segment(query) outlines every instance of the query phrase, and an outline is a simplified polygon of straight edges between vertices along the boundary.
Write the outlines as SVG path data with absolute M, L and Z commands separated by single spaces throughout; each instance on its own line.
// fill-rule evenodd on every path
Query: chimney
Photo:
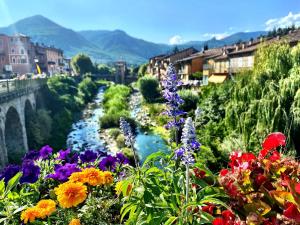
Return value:
M 245 47 L 245 43 L 242 43 L 242 49 L 246 48 Z
M 276 37 L 276 40 L 280 40 L 280 36 L 278 34 Z

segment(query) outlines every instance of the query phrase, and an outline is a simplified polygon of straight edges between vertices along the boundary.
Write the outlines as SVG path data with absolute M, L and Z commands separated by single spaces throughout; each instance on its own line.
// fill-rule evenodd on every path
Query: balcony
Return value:
M 203 70 L 209 70 L 213 69 L 213 65 L 208 64 L 204 64 L 203 66 Z

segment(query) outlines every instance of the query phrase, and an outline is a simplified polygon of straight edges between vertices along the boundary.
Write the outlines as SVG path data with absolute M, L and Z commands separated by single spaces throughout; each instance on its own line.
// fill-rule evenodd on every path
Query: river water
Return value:
M 72 129 L 67 138 L 67 146 L 71 148 L 75 151 L 80 151 L 88 149 L 96 151 L 99 150 L 104 151 L 108 151 L 103 140 L 100 138 L 99 131 L 99 119 L 103 114 L 102 102 L 104 97 L 105 87 L 100 87 L 96 96 L 94 100 L 90 103 L 87 106 L 83 111 L 83 115 L 81 119 L 72 124 Z M 137 128 L 137 132 L 136 141 L 134 146 L 138 153 L 141 161 L 144 161 L 147 156 L 155 152 L 160 151 L 167 151 L 168 148 L 163 139 L 158 135 L 153 134 L 149 134 L 142 132 L 140 128 Z M 136 92 L 131 98 L 131 115 L 134 119 L 141 110 L 141 96 Z

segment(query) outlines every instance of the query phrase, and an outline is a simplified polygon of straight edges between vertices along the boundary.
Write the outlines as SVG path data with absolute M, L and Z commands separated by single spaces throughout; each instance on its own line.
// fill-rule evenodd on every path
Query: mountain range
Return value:
M 6 27 L 0 28 L 0 32 L 9 35 L 20 33 L 30 36 L 32 41 L 55 47 L 62 49 L 67 57 L 71 57 L 80 52 L 90 55 L 95 61 L 103 63 L 110 62 L 117 60 L 125 60 L 129 63 L 134 64 L 138 64 L 146 62 L 151 57 L 159 54 L 171 52 L 174 47 L 173 45 L 161 44 L 151 42 L 130 36 L 125 32 L 121 30 L 115 30 L 111 31 L 107 30 L 95 30 L 75 31 L 62 26 L 41 15 L 37 15 L 17 21 L 17 22 Z M 205 41 L 192 41 L 176 46 L 180 49 L 191 47 L 201 50 L 205 44 L 210 48 L 233 44 L 239 41 L 246 41 L 267 34 L 263 31 L 258 31 L 256 32 L 239 32 L 219 40 L 215 38 Z

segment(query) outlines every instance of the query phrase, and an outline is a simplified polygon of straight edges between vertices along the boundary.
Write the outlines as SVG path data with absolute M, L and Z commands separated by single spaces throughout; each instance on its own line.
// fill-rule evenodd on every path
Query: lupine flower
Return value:
M 175 157 L 176 159 L 180 158 L 186 164 L 190 165 L 194 163 L 194 159 L 192 153 L 196 150 L 200 148 L 200 143 L 196 141 L 196 135 L 195 130 L 192 119 L 190 116 L 186 121 L 183 129 L 181 141 L 182 141 L 183 145 L 182 147 L 175 151 Z
M 4 179 L 5 184 L 6 183 L 20 171 L 20 166 L 16 165 L 9 165 L 5 167 L 2 171 L 0 175 L 0 180 Z
M 86 150 L 84 153 L 80 154 L 80 156 L 79 157 L 82 163 L 87 163 L 94 162 L 98 157 L 98 156 L 97 152 L 95 152 L 91 150 Z
M 28 160 L 36 160 L 40 158 L 40 152 L 36 150 L 29 150 L 31 151 L 27 152 L 23 158 L 23 161 Z
M 133 143 L 135 142 L 135 137 L 134 133 L 133 133 L 129 123 L 122 117 L 120 119 L 120 127 L 123 134 L 125 138 L 125 144 L 129 147 L 133 147 Z
M 122 117 L 120 119 L 120 127 L 123 134 L 125 138 L 125 143 L 127 146 L 132 148 L 135 164 L 138 168 L 139 165 L 138 162 L 138 158 L 134 148 L 135 137 L 134 133 L 133 133 L 129 123 Z
M 180 105 L 182 105 L 184 102 L 177 92 L 180 85 L 182 85 L 182 82 L 178 80 L 178 78 L 175 69 L 171 63 L 167 69 L 167 73 L 166 78 L 162 83 L 163 88 L 164 88 L 163 92 L 163 96 L 167 101 L 166 105 L 167 103 L 168 109 L 163 114 L 167 115 L 172 118 L 172 121 L 169 121 L 167 125 L 165 127 L 168 129 L 175 128 L 176 130 L 180 129 L 181 125 L 185 122 L 184 121 L 183 117 L 178 119 L 177 117 L 185 114 L 185 112 L 179 109 Z
M 40 173 L 40 167 L 34 164 L 34 161 L 28 160 L 27 160 L 23 162 L 22 167 L 22 172 L 23 174 L 20 180 L 20 182 L 21 184 L 26 183 L 34 183 L 38 180 Z
M 53 174 L 48 175 L 46 178 L 49 178 L 63 182 L 67 181 L 71 174 L 75 172 L 79 172 L 81 170 L 76 166 L 78 165 L 74 164 L 67 163 L 64 165 L 55 165 L 55 173 Z
M 71 149 L 67 149 L 65 150 L 60 150 L 58 153 L 58 157 L 56 159 L 62 160 L 66 160 L 69 156 L 70 152 L 71 154 Z
M 39 152 L 41 160 L 42 159 L 46 159 L 52 154 L 53 150 L 49 145 L 45 145 L 47 146 L 42 147 Z

